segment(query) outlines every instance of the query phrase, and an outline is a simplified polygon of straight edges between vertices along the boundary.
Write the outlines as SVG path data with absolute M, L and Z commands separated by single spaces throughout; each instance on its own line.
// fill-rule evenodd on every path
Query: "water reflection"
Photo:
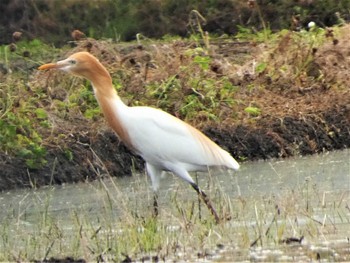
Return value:
M 240 171 L 232 175 L 224 172 L 209 176 L 205 174 L 198 174 L 199 184 L 204 188 L 210 180 L 216 180 L 225 193 L 234 198 L 240 195 L 252 197 L 272 193 L 277 195 L 286 191 L 316 185 L 318 190 L 323 192 L 328 197 L 335 193 L 343 192 L 347 193 L 350 189 L 350 149 L 305 157 L 271 161 L 247 162 L 242 165 Z M 0 218 L 13 214 L 18 216 L 22 213 L 34 213 L 33 208 L 39 207 L 46 209 L 48 205 L 51 212 L 62 213 L 76 209 L 99 210 L 104 202 L 105 195 L 100 188 L 105 187 L 113 193 L 115 189 L 108 178 L 102 187 L 99 182 L 45 187 L 35 190 L 22 189 L 0 193 Z M 151 195 L 150 183 L 146 175 L 140 175 L 115 179 L 120 194 L 134 198 L 140 197 L 139 201 L 152 199 L 143 197 Z M 194 192 L 185 183 L 171 175 L 166 175 L 161 182 L 162 189 L 160 194 L 163 199 L 175 188 L 185 197 L 194 196 Z

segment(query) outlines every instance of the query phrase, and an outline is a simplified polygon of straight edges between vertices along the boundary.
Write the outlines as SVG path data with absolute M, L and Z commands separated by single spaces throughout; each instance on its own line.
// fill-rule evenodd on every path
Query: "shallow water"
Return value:
M 312 220 L 321 224 L 331 224 L 334 231 L 325 230 L 322 234 L 322 239 L 316 242 L 305 239 L 287 246 L 272 246 L 266 245 L 262 248 L 259 243 L 246 250 L 226 246 L 216 250 L 206 260 L 223 261 L 231 260 L 240 261 L 293 261 L 316 260 L 325 258 L 337 261 L 350 260 L 350 240 L 350 150 L 343 150 L 317 155 L 279 160 L 252 162 L 243 163 L 239 172 L 233 174 L 213 172 L 209 175 L 205 173 L 198 174 L 199 185 L 208 191 L 214 180 L 214 185 L 227 195 L 234 205 L 237 200 L 258 200 L 268 197 L 272 200 L 290 199 L 289 202 L 296 202 L 306 210 L 312 209 Z M 0 220 L 9 222 L 13 226 L 23 225 L 29 228 L 37 223 L 38 219 L 47 214 L 56 219 L 69 230 L 71 219 L 66 216 L 75 211 L 82 211 L 91 221 L 100 220 L 95 216 L 104 212 L 109 203 L 109 198 L 122 198 L 135 207 L 130 209 L 149 209 L 152 198 L 152 193 L 149 179 L 144 175 L 113 179 L 107 178 L 98 182 L 46 187 L 34 190 L 17 190 L 0 193 Z M 185 183 L 169 174 L 161 182 L 162 189 L 159 195 L 161 207 L 171 206 L 170 197 L 175 190 L 178 198 L 184 200 L 196 198 L 194 191 Z M 120 217 L 121 209 L 113 206 L 113 217 Z M 251 209 L 252 216 L 246 215 L 252 225 L 257 224 L 254 220 L 254 209 Z M 300 216 L 297 221 L 300 226 L 309 218 Z M 294 198 L 294 192 L 303 192 L 303 198 Z M 240 227 L 244 222 L 233 222 L 232 227 Z

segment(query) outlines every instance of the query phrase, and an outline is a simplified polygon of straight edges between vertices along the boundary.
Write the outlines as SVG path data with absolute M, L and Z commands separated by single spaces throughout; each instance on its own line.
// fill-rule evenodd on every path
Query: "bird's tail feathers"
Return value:
M 222 161 L 223 165 L 224 166 L 231 169 L 238 170 L 240 167 L 239 163 L 226 151 L 222 149 L 221 156 Z

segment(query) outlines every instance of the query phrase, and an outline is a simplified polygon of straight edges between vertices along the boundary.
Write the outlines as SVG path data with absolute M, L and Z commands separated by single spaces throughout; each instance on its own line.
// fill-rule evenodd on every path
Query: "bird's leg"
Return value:
M 201 214 L 202 216 L 201 209 L 201 196 L 202 195 L 198 194 L 198 203 L 199 217 L 200 222 L 202 218 Z M 198 175 L 196 172 L 196 183 L 198 189 Z M 196 192 L 198 193 L 198 191 Z
M 198 194 L 202 199 L 214 217 L 217 224 L 220 223 L 220 219 L 216 211 L 208 197 L 205 193 L 205 192 L 200 189 L 197 184 L 193 183 L 191 185 Z
M 158 217 L 159 213 L 158 200 L 158 193 L 156 192 L 154 192 L 153 207 L 153 213 L 154 217 Z

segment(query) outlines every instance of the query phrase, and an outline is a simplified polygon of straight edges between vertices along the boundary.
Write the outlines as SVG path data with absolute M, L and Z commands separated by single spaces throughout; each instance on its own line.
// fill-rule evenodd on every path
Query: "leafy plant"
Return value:
M 32 169 L 39 168 L 46 164 L 46 149 L 41 145 L 42 139 L 40 135 L 36 132 L 35 128 L 35 124 L 28 117 L 15 115 L 11 112 L 8 112 L 0 121 L 0 130 L 2 131 L 0 134 L 0 142 L 2 150 L 7 152 L 18 156 L 25 159 L 27 166 Z M 42 115 L 40 119 L 42 120 Z
M 296 65 L 296 70 L 295 74 L 296 78 L 297 78 L 307 70 L 310 64 L 314 59 L 315 52 L 316 52 L 318 47 L 326 40 L 325 35 L 325 30 L 316 26 L 308 31 L 303 30 L 299 33 L 293 34 L 294 38 L 294 43 L 297 49 L 295 53 L 298 55 L 295 65 Z
M 266 28 L 261 31 L 255 31 L 252 29 L 242 26 L 238 25 L 237 28 L 238 28 L 238 32 L 235 36 L 236 39 L 248 41 L 254 41 L 259 43 L 273 40 L 275 35 L 273 33 L 271 29 L 267 28 Z
M 250 106 L 248 108 L 247 106 L 244 110 L 244 111 L 253 116 L 257 116 L 261 114 L 261 110 L 259 108 Z
M 203 71 L 208 70 L 210 65 L 211 59 L 209 56 L 200 56 L 198 55 L 194 57 L 193 61 L 194 63 L 199 65 Z
M 41 100 L 45 100 L 46 94 L 40 89 L 35 90 L 35 96 L 33 96 L 34 91 L 29 83 L 29 78 L 32 68 L 38 64 L 38 60 L 50 53 L 51 55 L 56 50 L 42 43 L 40 40 L 35 39 L 30 41 L 22 41 L 16 42 L 16 48 L 10 52 L 6 46 L 0 47 L 0 56 L 3 56 L 7 63 L 8 70 L 12 73 L 6 76 L 6 82 L 1 82 L 0 87 L 1 91 L 0 104 L 0 149 L 8 154 L 23 158 L 28 168 L 34 169 L 42 167 L 46 164 L 46 149 L 43 145 L 42 135 L 40 134 L 40 130 L 49 128 L 50 124 L 47 111 L 41 105 Z

